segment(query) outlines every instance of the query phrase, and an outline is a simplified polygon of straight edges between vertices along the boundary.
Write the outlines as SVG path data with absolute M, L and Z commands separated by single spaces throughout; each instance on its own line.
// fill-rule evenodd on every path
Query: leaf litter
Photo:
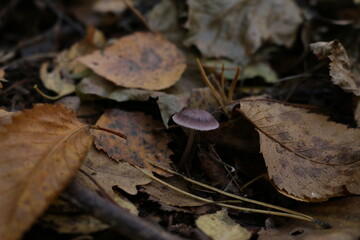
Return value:
M 321 102 L 311 91 L 319 91 L 323 89 L 304 89 L 302 81 L 292 82 L 300 74 L 310 76 L 310 88 L 323 79 L 317 77 L 318 70 L 309 68 L 309 57 L 303 58 L 303 67 L 296 66 L 291 70 L 287 63 L 295 58 L 294 50 L 298 52 L 300 37 L 306 54 L 307 42 L 329 39 L 334 26 L 318 23 L 307 29 L 308 23 L 319 18 L 325 21 L 321 7 L 316 8 L 316 15 L 309 11 L 322 3 L 314 1 L 307 8 L 294 1 L 248 1 L 202 2 L 195 0 L 180 3 L 173 1 L 161 1 L 148 13 L 149 27 L 161 33 L 139 33 L 133 21 L 148 9 L 148 3 L 137 2 L 126 11 L 124 2 L 96 1 L 105 5 L 105 9 L 96 9 L 98 16 L 90 21 L 104 30 L 104 34 L 94 28 L 90 28 L 85 39 L 60 53 L 53 64 L 45 63 L 40 67 L 42 80 L 46 88 L 55 92 L 60 97 L 74 92 L 76 82 L 81 81 L 75 93 L 81 95 L 81 106 L 100 108 L 106 112 L 98 122 L 108 128 L 125 132 L 129 137 L 128 142 L 104 132 L 96 131 L 98 150 L 93 146 L 88 153 L 81 170 L 76 176 L 87 189 L 108 197 L 135 214 L 147 209 L 142 204 L 155 201 L 161 206 L 151 209 L 156 214 L 155 218 L 169 230 L 190 238 L 201 232 L 193 227 L 194 215 L 226 206 L 232 218 L 243 224 L 250 217 L 253 236 L 257 230 L 255 225 L 264 226 L 264 220 L 248 213 L 253 212 L 280 215 L 266 210 L 246 208 L 249 201 L 241 196 L 247 196 L 284 204 L 291 201 L 280 201 L 265 178 L 261 179 L 252 171 L 265 161 L 271 182 L 283 195 L 302 201 L 324 201 L 334 197 L 359 194 L 358 153 L 356 143 L 358 129 L 353 129 L 343 124 L 330 122 L 327 117 L 307 110 L 271 100 L 242 100 L 240 110 L 254 125 L 244 124 L 245 118 L 238 119 L 232 111 L 233 97 L 240 98 L 247 95 L 246 89 L 253 89 L 259 79 L 274 83 L 278 73 L 281 78 L 284 72 L 290 72 L 298 75 L 283 78 L 274 86 L 266 89 L 274 96 L 282 96 L 282 89 L 287 95 L 284 99 L 297 102 L 295 95 L 300 92 L 298 86 L 302 87 L 301 97 Z M 215 132 L 204 136 L 195 151 L 208 156 L 199 163 L 195 161 L 191 169 L 186 169 L 187 175 L 208 183 L 206 187 L 193 180 L 186 184 L 177 177 L 163 177 L 175 173 L 164 169 L 176 164 L 176 158 L 181 152 L 183 132 L 169 121 L 171 115 L 187 107 L 195 107 L 212 111 L 221 122 L 222 128 Z M 354 97 L 353 105 L 358 108 L 358 72 L 355 51 L 349 47 L 349 58 L 344 48 L 338 40 L 329 42 L 318 42 L 312 45 L 317 57 L 330 59 L 330 73 L 333 83 L 343 88 L 349 98 Z M 233 79 L 234 70 L 240 62 L 244 81 L 239 84 L 224 82 L 221 67 L 212 67 L 211 72 L 216 74 L 208 78 L 203 70 L 202 77 L 207 79 L 207 87 L 216 87 L 214 91 L 184 82 L 182 74 L 186 65 L 192 67 L 194 48 L 182 48 L 186 45 L 197 47 L 196 57 L 202 57 L 202 62 L 227 60 L 226 79 Z M 313 235 L 299 222 L 284 230 L 276 227 L 281 237 L 298 235 L 337 237 L 341 231 L 348 237 L 356 237 L 358 233 L 345 227 L 352 224 L 340 224 L 327 216 L 339 212 L 344 215 L 351 211 L 350 207 L 342 212 L 325 203 L 305 206 L 301 211 L 313 213 L 315 217 L 327 220 L 340 229 L 332 231 L 315 230 Z M 225 183 L 223 187 L 227 192 L 212 188 L 217 181 L 205 175 L 198 164 L 205 165 L 211 156 L 216 158 L 218 167 L 227 166 L 229 172 L 221 171 L 224 177 L 234 182 L 235 177 L 251 182 L 237 188 L 242 195 L 234 198 L 245 202 L 227 204 L 223 196 L 233 197 L 234 190 Z M 22 68 L 3 59 L 8 65 L 3 68 L 11 81 L 0 89 L 0 99 L 7 99 L 6 109 L 22 109 L 22 96 L 18 90 L 29 93 L 18 76 L 14 78 L 14 70 L 26 75 Z M 61 45 L 61 39 L 66 39 L 68 27 L 81 33 L 83 28 L 65 14 L 69 3 L 64 3 L 63 9 L 55 9 L 58 22 L 54 33 L 61 28 L 60 35 L 50 37 L 57 47 Z M 220 237 L 242 227 L 229 218 L 224 211 L 205 216 L 215 235 L 224 231 L 223 224 L 231 228 Z M 142 105 L 131 101 L 148 101 L 156 100 L 164 122 L 142 113 L 119 110 L 124 107 Z M 13 120 L 33 109 L 15 113 L 0 111 L 0 130 L 5 130 L 16 124 Z M 46 129 L 45 140 L 34 133 L 29 137 L 25 145 L 19 136 L 20 147 L 45 141 L 55 134 L 47 124 L 40 124 Z M 258 204 L 286 212 L 281 215 L 318 223 L 314 218 L 269 204 Z M 77 110 L 83 121 L 95 122 L 100 112 Z M 52 200 L 47 200 L 45 205 L 36 208 L 36 214 L 24 225 L 19 223 L 21 235 Z M 76 20 L 89 22 L 90 19 L 81 18 L 80 7 L 70 8 Z M 353 206 L 353 212 L 357 212 L 356 203 L 343 196 L 339 205 Z M 21 54 L 27 55 L 22 43 L 10 52 L 20 52 L 10 58 L 18 59 Z M 166 182 L 185 190 L 190 194 L 185 196 L 168 188 Z M 80 162 L 86 150 L 70 154 Z M 189 226 L 184 224 L 184 212 L 192 214 Z M 50 119 L 58 113 L 50 114 L 48 109 L 39 115 Z M 135 66 L 142 70 L 132 75 L 125 71 Z M 51 198 L 59 193 L 69 180 L 63 180 L 61 187 L 56 189 Z M 15 176 L 18 170 L 14 167 L 3 175 Z M 166 183 L 149 181 L 159 175 Z M 345 16 L 347 12 L 339 8 L 335 16 Z M 253 126 L 260 135 L 261 156 L 258 147 L 259 141 Z M 75 97 L 74 109 L 79 109 L 79 99 Z M 189 82 L 195 82 L 198 77 L 190 74 Z M 179 225 L 187 226 L 187 233 L 181 232 Z M 267 234 L 273 230 L 269 224 L 265 224 Z M 329 208 L 322 214 L 317 214 L 316 210 L 321 211 L 322 207 Z M 125 75 L 120 82 L 114 73 Z M 68 150 L 73 150 L 77 143 L 70 141 L 71 146 Z M 24 162 L 16 158 L 21 170 Z M 352 116 L 346 116 L 348 124 L 353 120 Z M 163 35 L 175 42 L 177 46 L 166 40 Z M 150 56 L 146 54 L 149 49 L 156 53 Z M 161 216 L 163 209 L 167 209 L 166 217 Z M 281 65 L 276 62 L 280 52 Z M 325 95 L 342 102 L 331 94 Z M 211 209 L 203 203 L 214 204 Z M 197 204 L 194 197 L 203 199 Z M 72 123 L 74 113 L 67 120 Z M 136 206 L 128 199 L 136 199 Z M 355 108 L 355 121 L 359 119 Z M 209 237 L 214 234 L 204 230 Z M 123 103 L 117 104 L 104 98 Z M 149 178 L 137 171 L 144 171 Z M 340 42 L 348 43 L 356 38 Z M 106 204 L 96 212 L 107 208 Z M 11 154 L 17 156 L 16 148 Z M 106 46 L 105 34 L 109 39 Z M 114 2 L 120 8 L 112 7 Z M 142 166 L 149 170 L 144 170 L 137 167 Z M 336 24 L 334 20 L 326 24 Z M 136 63 L 140 59 L 144 65 Z M 3 152 L 8 150 L 6 143 Z M 138 232 L 132 231 L 135 238 Z M 156 106 L 153 113 L 158 114 Z

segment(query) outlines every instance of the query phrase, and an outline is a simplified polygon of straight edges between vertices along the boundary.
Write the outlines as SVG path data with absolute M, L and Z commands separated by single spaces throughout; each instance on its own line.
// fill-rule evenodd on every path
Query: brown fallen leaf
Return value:
M 360 139 L 360 129 L 350 129 L 345 125 L 328 121 L 328 117 L 318 114 L 310 113 L 305 109 L 297 108 L 270 101 L 260 100 L 241 100 L 241 107 L 237 110 L 253 123 L 259 133 L 261 150 L 267 166 L 270 178 L 280 192 L 295 199 L 305 201 L 323 201 L 332 197 L 350 194 L 360 194 L 360 146 L 356 143 L 356 139 Z
M 104 77 L 119 86 L 130 88 L 137 88 L 151 90 L 158 90 L 167 88 L 173 85 L 179 80 L 181 75 L 185 69 L 185 59 L 176 46 L 166 40 L 161 34 L 151 33 L 142 33 L 138 32 L 119 39 L 112 45 L 106 48 L 102 51 L 96 51 L 93 53 L 77 59 L 90 68 L 99 75 Z
M 122 160 L 134 165 L 150 170 L 165 176 L 169 176 L 169 174 L 162 170 L 151 165 L 151 163 L 167 168 L 171 168 L 170 165 L 171 161 L 169 157 L 173 153 L 167 146 L 170 140 L 169 136 L 162 132 L 158 132 L 152 131 L 163 126 L 162 122 L 154 119 L 150 116 L 140 112 L 127 112 L 122 110 L 112 109 L 104 113 L 97 122 L 97 125 L 106 128 L 110 128 L 114 130 L 119 130 L 123 132 L 127 135 L 127 140 L 122 139 L 105 132 L 95 132 L 95 144 L 97 148 L 103 150 L 113 159 L 118 161 Z
M 357 240 L 360 236 L 360 222 L 359 218 L 360 214 L 360 197 L 348 197 L 346 198 L 338 199 L 324 203 L 312 204 L 304 204 L 298 211 L 306 214 L 310 214 L 317 219 L 321 219 L 332 224 L 332 229 L 321 229 L 311 223 L 298 220 L 293 220 L 281 228 L 269 229 L 264 229 L 259 232 L 259 240 L 291 240 L 295 239 L 312 240 L 338 240 L 342 239 L 351 240 Z
M 109 195 L 114 197 L 115 194 L 112 187 L 116 187 L 120 188 L 129 194 L 133 195 L 137 194 L 136 185 L 144 185 L 150 183 L 151 179 L 146 176 L 128 163 L 123 161 L 119 162 L 116 162 L 109 158 L 105 152 L 97 150 L 94 146 L 88 152 L 86 156 L 83 164 L 81 168 L 82 170 L 92 176 L 92 178 L 98 182 L 104 189 Z
M 11 124 L 0 125 L 1 179 L 0 188 L 2 195 L 0 202 L 0 239 L 5 240 L 19 239 L 22 235 L 42 213 L 67 184 L 80 166 L 81 162 L 92 142 L 92 136 L 88 134 L 89 127 L 77 121 L 75 113 L 61 105 L 37 104 L 33 109 L 13 114 Z

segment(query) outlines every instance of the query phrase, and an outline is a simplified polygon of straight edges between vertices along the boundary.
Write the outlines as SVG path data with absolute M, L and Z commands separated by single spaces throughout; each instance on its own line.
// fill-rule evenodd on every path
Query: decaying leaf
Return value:
M 122 188 L 121 189 L 130 194 L 135 195 L 137 192 L 136 186 L 148 184 L 152 180 L 132 166 L 126 162 L 116 162 L 112 160 L 102 151 L 97 150 L 94 146 L 89 151 L 87 155 L 81 168 L 85 172 L 92 175 L 93 179 L 97 181 L 111 197 L 115 195 L 113 188 L 114 187 Z
M 0 239 L 7 240 L 18 239 L 32 224 L 68 183 L 76 172 L 81 162 L 92 142 L 92 137 L 88 132 L 88 126 L 77 121 L 75 113 L 60 105 L 37 104 L 33 109 L 11 115 L 12 123 L 0 126 L 1 177 L 0 188 L 2 195 L 0 202 Z
M 156 132 L 154 130 L 163 126 L 162 122 L 154 119 L 150 116 L 140 112 L 128 112 L 121 110 L 113 109 L 105 112 L 100 118 L 97 123 L 99 126 L 124 132 L 127 136 L 127 140 L 122 139 L 106 132 L 95 132 L 95 143 L 98 149 L 102 149 L 113 159 L 118 161 L 122 160 L 134 165 L 156 172 L 162 175 L 168 176 L 169 174 L 150 164 L 152 163 L 166 168 L 170 168 L 171 159 L 169 158 L 172 152 L 167 146 L 170 140 L 170 138 L 163 132 Z
M 340 42 L 336 40 L 329 42 L 319 42 L 311 44 L 310 46 L 315 55 L 320 59 L 323 60 L 327 58 L 330 59 L 329 68 L 330 66 L 330 74 L 332 78 L 332 82 L 342 88 L 344 91 L 353 93 L 356 96 L 360 96 L 360 65 L 355 63 L 350 60 L 346 51 Z
M 153 181 L 149 184 L 141 187 L 141 191 L 148 193 L 151 197 L 150 196 L 150 200 L 158 202 L 172 206 L 185 207 L 190 207 L 201 206 L 205 204 L 204 202 L 200 201 L 184 195 L 173 190 L 155 181 Z M 189 192 L 189 190 L 184 180 L 178 177 L 171 177 L 164 180 L 169 184 L 182 190 Z
M 331 197 L 353 194 L 360 194 L 360 147 L 355 143 L 360 137 L 360 129 L 350 129 L 345 125 L 328 121 L 326 116 L 310 113 L 305 109 L 296 108 L 278 103 L 265 100 L 243 100 L 238 110 L 255 125 L 260 137 L 261 152 L 265 160 L 270 178 L 281 193 L 299 200 L 308 201 L 324 201 Z
M 222 210 L 212 214 L 207 214 L 199 217 L 196 221 L 197 227 L 214 240 L 245 240 L 250 239 L 251 233 L 240 225 L 231 219 L 228 215 L 226 211 Z
M 53 70 L 49 72 L 48 69 L 49 63 L 47 62 L 43 63 L 40 69 L 40 77 L 43 83 L 46 88 L 55 92 L 60 96 L 63 96 L 74 92 L 75 88 L 74 79 L 79 77 L 83 77 L 88 69 L 84 65 L 80 64 L 77 60 L 78 57 L 83 55 L 88 54 L 97 49 L 101 48 L 105 43 L 105 38 L 103 34 L 99 31 L 93 28 L 89 27 L 88 32 L 85 38 L 81 41 L 73 45 L 69 50 L 65 50 L 59 54 L 55 60 L 55 65 Z
M 186 45 L 196 45 L 204 56 L 219 58 L 224 57 L 232 60 L 239 64 L 244 64 L 248 62 L 250 57 L 266 42 L 268 42 L 289 47 L 293 42 L 296 36 L 297 29 L 302 21 L 301 12 L 299 8 L 294 1 L 282 0 L 257 0 L 253 1 L 239 0 L 205 0 L 188 0 L 189 10 L 189 16 L 186 25 L 189 30 L 188 38 L 185 42 Z
M 335 240 L 344 239 L 355 240 L 360 238 L 359 218 L 360 214 L 360 197 L 349 197 L 338 199 L 324 203 L 314 204 L 311 205 L 307 204 L 296 210 L 305 214 L 309 214 L 317 219 L 321 219 L 332 224 L 332 229 L 320 229 L 315 224 L 308 222 L 297 220 L 292 221 L 280 228 L 261 230 L 259 233 L 259 240 L 276 240 L 280 239 L 285 240 L 301 239 L 312 240 L 318 239 Z
M 178 81 L 186 66 L 185 59 L 176 46 L 166 40 L 162 35 L 154 33 L 142 33 L 138 32 L 121 38 L 112 45 L 108 47 L 103 51 L 98 51 L 80 58 L 78 60 L 90 68 L 99 75 L 104 77 L 119 86 L 130 88 L 136 88 L 152 90 L 158 90 L 167 88 L 173 85 Z

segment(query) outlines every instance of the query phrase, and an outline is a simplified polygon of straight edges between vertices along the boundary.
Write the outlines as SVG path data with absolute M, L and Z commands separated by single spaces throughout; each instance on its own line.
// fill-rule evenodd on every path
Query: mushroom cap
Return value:
M 196 130 L 205 131 L 213 130 L 218 128 L 219 127 L 219 123 L 209 112 L 202 110 L 189 108 L 177 113 L 172 117 L 175 123 L 176 123 L 184 127 L 185 127 Z

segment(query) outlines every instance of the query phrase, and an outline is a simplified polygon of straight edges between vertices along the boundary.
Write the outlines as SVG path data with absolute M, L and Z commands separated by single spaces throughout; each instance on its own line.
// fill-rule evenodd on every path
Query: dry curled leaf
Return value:
M 105 132 L 95 132 L 95 143 L 98 149 L 102 149 L 113 159 L 118 161 L 122 160 L 134 165 L 151 170 L 163 175 L 168 176 L 169 174 L 151 165 L 151 163 L 167 168 L 170 168 L 171 159 L 169 158 L 172 152 L 167 146 L 170 140 L 170 138 L 163 132 L 156 132 L 155 129 L 163 127 L 162 122 L 154 119 L 150 116 L 140 112 L 128 112 L 121 110 L 113 109 L 105 112 L 100 118 L 97 123 L 99 126 L 124 132 L 127 136 L 127 140 L 126 140 Z
M 265 160 L 270 178 L 281 193 L 299 200 L 308 201 L 323 201 L 332 197 L 350 194 L 360 194 L 360 148 L 356 141 L 360 136 L 360 129 L 349 129 L 346 125 L 330 122 L 326 116 L 310 113 L 305 109 L 296 108 L 278 103 L 264 100 L 243 100 L 238 110 L 255 125 L 260 137 L 261 152 Z
M 330 71 L 329 73 L 332 78 L 332 82 L 342 88 L 344 91 L 349 92 L 355 95 L 354 102 L 354 119 L 356 120 L 358 127 L 360 124 L 360 80 L 358 76 L 360 76 L 360 65 L 349 57 L 346 50 L 338 40 L 336 40 L 329 42 L 317 42 L 310 45 L 311 48 L 315 55 L 321 60 L 325 60 L 328 58 L 330 61 L 329 65 Z
M 5 240 L 19 239 L 67 184 L 76 172 L 92 141 L 92 137 L 88 132 L 89 127 L 77 121 L 75 113 L 60 105 L 37 104 L 33 109 L 13 114 L 11 118 L 12 124 L 0 125 L 0 150 L 1 154 L 0 163 L 2 167 L 0 173 L 1 177 L 0 190 L 2 194 L 0 202 L 0 239 Z
M 330 66 L 330 74 L 332 78 L 332 82 L 342 88 L 345 92 L 350 92 L 357 96 L 360 96 L 360 78 L 358 77 L 360 74 L 360 68 L 359 64 L 352 62 L 348 56 L 346 51 L 342 45 L 338 40 L 335 40 L 330 42 L 319 42 L 311 44 L 310 46 L 312 50 L 317 57 L 322 60 L 327 58 L 330 59 L 329 68 Z
M 301 11 L 294 1 L 284 0 L 255 0 L 251 1 L 241 0 L 188 0 L 189 11 L 186 26 L 189 30 L 188 38 L 185 42 L 186 45 L 195 45 L 201 52 L 205 56 L 219 58 L 223 57 L 234 61 L 243 64 L 247 63 L 251 57 L 264 43 L 268 42 L 289 47 L 295 39 L 298 26 L 302 23 Z
M 98 51 L 80 58 L 78 60 L 90 68 L 99 75 L 104 77 L 119 86 L 130 88 L 137 88 L 151 90 L 158 90 L 167 88 L 173 85 L 178 81 L 186 66 L 185 59 L 176 46 L 166 40 L 161 34 L 151 33 L 135 33 L 119 39 L 112 45 L 106 48 L 102 51 Z

